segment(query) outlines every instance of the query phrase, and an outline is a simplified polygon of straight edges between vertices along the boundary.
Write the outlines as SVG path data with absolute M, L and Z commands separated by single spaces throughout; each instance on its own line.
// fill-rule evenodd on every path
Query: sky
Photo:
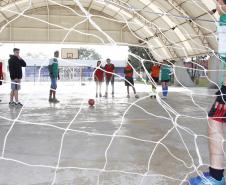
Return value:
M 36 54 L 42 53 L 46 55 L 49 59 L 53 56 L 53 52 L 57 50 L 61 51 L 61 48 L 78 48 L 82 47 L 91 48 L 95 49 L 102 57 L 103 61 L 107 58 L 111 58 L 113 60 L 126 60 L 128 56 L 128 47 L 126 46 L 111 46 L 91 45 L 70 45 L 66 44 L 62 45 L 58 44 L 23 44 L 15 43 L 17 44 L 11 43 L 12 44 L 4 43 L 0 43 L 0 58 L 1 60 L 5 60 L 9 58 L 9 54 L 10 54 L 14 53 L 12 51 L 14 47 L 20 48 L 20 53 L 21 57 L 26 56 L 27 53 L 31 53 Z

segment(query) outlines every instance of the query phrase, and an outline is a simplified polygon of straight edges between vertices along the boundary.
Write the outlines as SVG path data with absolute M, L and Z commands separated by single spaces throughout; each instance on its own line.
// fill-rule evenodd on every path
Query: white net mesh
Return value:
M 152 80 L 147 70 L 144 71 L 152 84 L 147 82 L 135 68 L 134 71 L 145 84 L 136 86 L 149 93 L 141 93 L 141 98 L 136 100 L 119 97 L 114 99 L 107 99 L 97 100 L 95 109 L 87 108 L 87 99 L 94 94 L 93 86 L 91 82 L 82 87 L 77 83 L 62 83 L 56 92 L 62 100 L 61 104 L 54 106 L 45 106 L 43 94 L 48 94 L 49 84 L 44 83 L 26 84 L 21 96 L 24 101 L 24 105 L 21 109 L 9 110 L 2 104 L 0 119 L 2 153 L 0 159 L 1 166 L 0 184 L 114 184 L 137 184 L 142 185 L 149 184 L 181 184 L 186 183 L 189 176 L 203 167 L 209 166 L 207 142 L 208 138 L 207 134 L 208 118 L 207 113 L 215 95 L 213 91 L 202 88 L 190 88 L 185 86 L 178 75 L 177 70 L 186 70 L 190 68 L 181 66 L 176 63 L 171 63 L 175 80 L 182 88 L 170 87 L 170 100 L 161 100 L 161 89 L 157 88 L 156 93 L 157 97 L 156 101 L 150 100 L 151 84 L 157 87 L 156 83 Z M 0 32 L 3 32 L 5 28 L 22 16 L 67 31 L 61 43 L 64 44 L 72 31 L 88 36 L 94 37 L 103 44 L 116 46 L 119 44 L 93 20 L 94 15 L 89 12 L 79 0 L 74 0 L 74 5 L 80 8 L 79 13 L 63 3 L 65 2 L 45 1 L 64 8 L 73 12 L 75 16 L 81 17 L 82 21 L 76 23 L 69 28 L 34 17 L 24 13 L 32 8 L 33 1 L 29 0 L 29 6 L 22 11 L 15 12 L 8 6 L 0 8 L 5 12 L 16 14 L 14 18 L 3 25 Z M 212 49 L 196 41 L 193 35 L 189 33 L 182 26 L 179 33 L 175 26 L 174 30 L 177 34 L 186 33 L 193 42 L 192 49 L 216 56 Z M 164 33 L 165 28 L 152 23 L 157 33 L 161 34 L 173 44 L 166 47 L 170 49 L 175 48 L 179 49 L 186 55 L 191 46 L 181 46 Z M 187 16 L 180 8 L 175 6 L 172 1 L 171 5 L 183 15 L 181 16 L 165 12 L 148 12 L 163 17 L 166 22 L 171 20 L 168 18 L 194 20 Z M 128 20 L 126 13 L 119 12 L 122 19 L 118 22 L 124 23 L 128 28 L 133 36 L 145 43 L 149 44 L 147 40 L 136 35 L 133 30 L 133 24 L 140 24 L 132 19 Z M 116 1 L 106 1 L 102 0 L 94 3 L 117 4 L 140 17 L 140 9 L 132 6 L 128 3 Z M 81 32 L 76 27 L 82 24 L 88 21 L 99 34 Z M 210 70 L 195 62 L 190 62 L 198 67 L 196 71 L 203 72 L 206 79 L 216 85 L 208 76 L 208 72 L 220 72 L 221 70 Z M 130 57 L 138 59 L 143 67 L 145 62 L 154 62 L 146 60 L 135 54 L 129 53 Z M 200 21 L 215 25 L 215 17 L 211 20 L 199 18 Z M 103 15 L 98 15 L 110 22 L 117 21 Z M 162 58 L 150 45 L 151 52 L 156 56 Z M 202 9 L 197 1 L 191 0 L 189 2 Z M 195 21 L 196 25 L 204 30 L 209 30 Z M 118 84 L 116 90 L 122 88 L 122 85 Z M 214 33 L 208 37 L 215 39 Z M 114 74 L 123 80 L 123 76 Z M 9 86 L 11 83 L 6 81 Z M 37 81 L 40 81 L 40 76 Z

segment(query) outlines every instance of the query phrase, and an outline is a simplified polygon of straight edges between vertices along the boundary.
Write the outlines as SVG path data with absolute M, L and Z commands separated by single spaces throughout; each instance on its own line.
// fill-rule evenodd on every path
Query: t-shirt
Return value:
M 125 77 L 130 78 L 134 77 L 133 76 L 133 68 L 129 65 L 127 65 L 124 69 Z
M 220 55 L 222 55 L 226 56 L 226 14 L 225 14 L 221 16 L 220 17 L 220 21 L 218 27 L 218 51 Z
M 114 75 L 112 74 L 111 73 L 113 73 L 115 68 L 114 64 L 106 64 L 105 67 L 106 74 L 106 78 L 109 79 Z M 110 73 L 108 73 L 109 71 Z
M 158 65 L 154 66 L 151 68 L 151 76 L 157 78 L 159 78 L 160 70 L 160 66 L 156 66 Z
M 168 66 L 162 66 L 161 69 L 161 80 L 170 80 L 171 70 L 172 69 Z
M 226 14 L 223 14 L 225 15 L 220 16 L 220 21 L 218 25 L 218 52 L 220 55 L 222 61 L 221 62 L 221 70 L 226 70 Z M 220 84 L 223 84 L 224 80 L 224 73 L 226 72 L 220 72 Z
M 58 68 L 58 62 L 57 58 L 52 58 L 54 59 L 50 59 L 49 62 L 49 67 L 53 70 L 49 72 L 51 73 L 50 76 L 50 77 L 55 78 L 59 77 L 58 76 L 59 71 Z
M 104 71 L 103 70 L 98 68 L 95 72 L 94 77 L 95 77 L 95 81 L 103 81 L 103 79 L 104 75 L 103 77 Z M 102 68 L 101 66 L 100 68 Z

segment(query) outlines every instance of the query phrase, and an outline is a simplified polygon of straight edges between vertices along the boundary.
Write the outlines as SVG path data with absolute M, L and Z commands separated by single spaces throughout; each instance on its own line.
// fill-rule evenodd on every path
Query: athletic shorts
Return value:
M 221 123 L 226 123 L 226 107 L 225 107 L 226 105 L 224 104 L 218 104 L 216 101 L 211 108 L 208 115 L 209 116 L 209 120 L 213 120 Z
M 158 83 L 159 82 L 159 78 L 157 77 L 152 77 L 155 82 Z
M 111 84 L 114 84 L 114 76 L 111 77 L 113 78 L 106 78 L 106 82 L 107 86 L 111 81 Z
M 21 83 L 20 85 L 21 81 L 19 80 L 11 80 L 11 90 L 14 90 L 12 91 L 16 90 L 17 90 L 17 91 L 21 89 Z
M 226 94 L 226 86 L 222 86 L 221 88 L 221 92 L 219 91 L 216 93 L 217 97 L 209 112 L 208 116 L 209 120 L 213 120 L 218 122 L 221 123 L 226 123 L 226 105 L 224 100 L 226 100 L 226 95 L 220 95 L 222 94 Z
M 57 88 L 57 78 L 51 78 L 51 87 L 49 88 L 56 90 Z
M 169 82 L 171 80 L 161 80 L 161 82 Z
M 125 77 L 125 86 L 134 86 L 134 81 L 132 77 Z

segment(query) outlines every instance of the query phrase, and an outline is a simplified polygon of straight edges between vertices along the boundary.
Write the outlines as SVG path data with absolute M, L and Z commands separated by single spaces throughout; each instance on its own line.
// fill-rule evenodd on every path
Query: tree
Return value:
M 130 46 L 129 48 L 129 52 L 130 52 L 142 58 L 143 59 L 147 60 L 148 61 L 144 62 L 144 65 L 146 69 L 150 69 L 153 64 L 153 63 L 149 62 L 155 60 L 156 61 L 148 48 L 138 47 L 134 46 Z M 142 65 L 140 61 L 134 57 L 133 56 L 129 56 L 129 57 L 131 61 L 132 66 L 138 71 L 142 71 L 144 70 Z
M 79 49 L 79 59 L 90 60 L 100 60 L 102 58 L 100 54 L 95 51 L 94 49 L 80 48 Z

